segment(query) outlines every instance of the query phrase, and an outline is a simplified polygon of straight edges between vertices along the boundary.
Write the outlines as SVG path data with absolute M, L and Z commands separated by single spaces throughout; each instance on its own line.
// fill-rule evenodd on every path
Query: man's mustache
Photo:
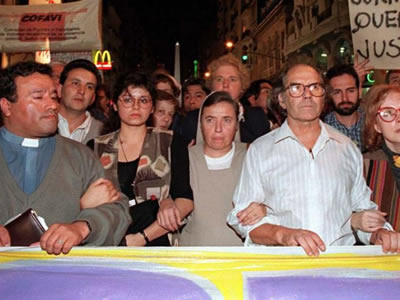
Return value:
M 353 106 L 357 104 L 356 103 L 347 101 L 343 102 L 342 102 L 338 104 L 338 106 L 342 106 L 347 105 Z

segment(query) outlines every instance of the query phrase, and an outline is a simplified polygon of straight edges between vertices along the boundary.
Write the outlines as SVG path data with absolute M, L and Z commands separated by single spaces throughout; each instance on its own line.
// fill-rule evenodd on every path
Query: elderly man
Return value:
M 22 62 L 0 72 L 0 106 L 5 126 L 0 129 L 0 224 L 4 224 L 7 220 L 32 207 L 50 226 L 40 239 L 40 246 L 50 254 L 68 253 L 72 247 L 80 244 L 91 245 L 118 245 L 123 237 L 130 222 L 127 200 L 121 200 L 110 193 L 110 197 L 117 200 L 113 202 L 100 199 L 107 194 L 110 183 L 103 179 L 104 173 L 103 167 L 87 147 L 69 139 L 56 135 L 58 106 L 56 89 L 51 77 L 51 67 L 31 62 Z M 6 229 L 0 225 L 0 246 L 10 245 L 10 238 Z
M 246 241 L 247 245 L 253 243 L 265 245 L 301 246 L 308 255 L 317 255 L 331 245 L 351 245 L 355 244 L 354 229 L 363 243 L 382 244 L 384 252 L 398 252 L 400 248 L 400 234 L 392 231 L 390 224 L 384 223 L 385 228 L 371 229 L 372 234 L 356 229 L 369 227 L 363 226 L 358 217 L 361 211 L 376 209 L 376 205 L 370 201 L 370 191 L 365 182 L 362 172 L 362 156 L 353 142 L 345 136 L 318 120 L 324 105 L 325 90 L 321 76 L 315 69 L 307 65 L 296 65 L 289 69 L 283 79 L 284 88 L 279 97 L 280 105 L 287 110 L 288 117 L 281 127 L 255 141 L 250 147 L 246 156 L 239 182 L 234 195 L 235 207 L 228 216 L 228 223 L 247 236 Z M 238 211 L 248 206 L 251 201 L 263 203 L 267 205 L 267 216 L 253 226 L 241 226 L 236 217 Z

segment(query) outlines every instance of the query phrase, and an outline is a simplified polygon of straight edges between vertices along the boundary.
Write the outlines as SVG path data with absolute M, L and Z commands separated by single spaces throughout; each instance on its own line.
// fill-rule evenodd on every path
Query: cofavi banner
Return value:
M 0 52 L 12 53 L 29 52 L 47 50 L 64 52 L 71 51 L 79 51 L 97 49 L 101 49 L 100 0 L 83 0 L 71 3 L 44 5 L 0 5 Z
M 365 246 L 363 247 L 332 247 L 319 257 L 306 257 L 300 247 L 257 247 L 253 248 L 235 247 L 208 247 L 188 248 L 182 247 L 160 248 L 128 248 L 118 247 L 104 248 L 76 247 L 67 255 L 56 256 L 48 255 L 37 248 L 0 248 L 0 299 L 161 299 L 165 300 L 186 299 L 325 299 L 399 299 L 400 291 L 400 255 L 383 255 L 379 246 Z

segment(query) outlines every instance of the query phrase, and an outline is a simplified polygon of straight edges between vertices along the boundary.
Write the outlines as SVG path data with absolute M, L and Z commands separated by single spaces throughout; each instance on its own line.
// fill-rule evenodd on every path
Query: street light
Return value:
M 228 40 L 229 41 L 226 41 L 225 45 L 228 50 L 230 51 L 233 47 L 233 45 L 234 45 L 232 41 Z

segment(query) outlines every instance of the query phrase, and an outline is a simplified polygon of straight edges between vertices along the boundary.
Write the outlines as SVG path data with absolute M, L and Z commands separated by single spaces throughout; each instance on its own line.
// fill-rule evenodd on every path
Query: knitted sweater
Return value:
M 44 218 L 49 226 L 55 223 L 71 223 L 78 220 L 88 221 L 92 230 L 85 241 L 86 245 L 118 245 L 122 239 L 131 220 L 129 214 L 127 198 L 115 202 L 88 209 L 80 210 L 80 199 L 91 183 L 99 178 L 104 177 L 104 171 L 102 165 L 89 148 L 75 141 L 56 135 L 56 148 L 46 175 L 36 191 L 29 195 L 25 194 L 20 188 L 10 173 L 0 149 L 0 224 L 4 224 L 9 219 L 29 208 L 34 209 L 40 216 Z

